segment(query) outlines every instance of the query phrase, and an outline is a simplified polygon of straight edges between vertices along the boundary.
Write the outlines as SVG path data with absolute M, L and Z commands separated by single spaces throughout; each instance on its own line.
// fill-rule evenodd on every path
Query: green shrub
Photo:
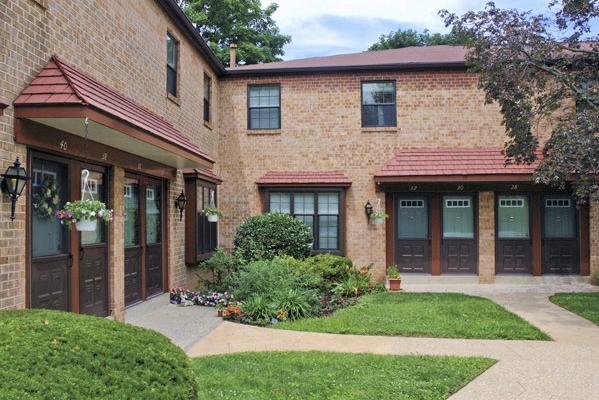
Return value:
M 276 305 L 266 294 L 254 294 L 243 303 L 241 309 L 247 318 L 252 322 L 265 323 L 270 323 L 271 319 L 277 315 L 277 310 Z
M 241 263 L 247 263 L 258 260 L 270 260 L 277 256 L 283 256 L 287 255 L 300 260 L 310 256 L 313 242 L 313 237 L 309 228 L 306 224 L 288 214 L 280 213 L 269 213 L 261 215 L 253 216 L 244 221 L 237 229 L 234 240 L 235 256 Z
M 321 294 L 326 295 L 330 294 L 337 283 L 345 279 L 349 276 L 349 271 L 353 266 L 353 262 L 348 258 L 328 253 L 324 254 L 319 254 L 306 259 L 305 262 L 305 266 L 323 278 L 323 283 L 321 289 Z
M 288 319 L 294 320 L 310 316 L 312 308 L 310 298 L 315 299 L 315 296 L 311 295 L 308 291 L 303 291 L 296 289 L 289 289 L 284 291 L 279 291 L 276 301 L 278 305 L 277 309 L 284 310 Z
M 164 336 L 156 332 L 107 319 L 48 310 L 19 310 L 15 311 L 0 311 L 0 399 L 196 399 L 196 383 L 189 359 L 183 351 Z
M 208 278 L 204 278 L 201 274 L 197 274 L 199 280 L 197 289 L 202 291 L 215 292 L 222 292 L 226 291 L 229 284 L 228 279 L 231 273 L 235 271 L 237 267 L 237 264 L 235 260 L 227 255 L 225 250 L 221 248 L 217 248 L 215 253 L 207 260 L 202 262 L 198 266 L 200 271 L 208 274 Z
M 333 291 L 334 295 L 341 297 L 354 296 L 359 296 L 371 291 L 371 280 L 370 269 L 373 265 L 372 263 L 359 269 L 354 267 L 348 268 L 347 267 L 348 275 L 335 284 Z

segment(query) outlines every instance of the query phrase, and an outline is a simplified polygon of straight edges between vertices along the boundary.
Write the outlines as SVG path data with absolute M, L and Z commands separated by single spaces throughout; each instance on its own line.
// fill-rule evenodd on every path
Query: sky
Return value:
M 438 14 L 439 10 L 445 9 L 460 16 L 469 11 L 482 11 L 489 0 L 311 0 L 260 0 L 263 8 L 272 3 L 277 3 L 279 7 L 272 17 L 282 34 L 292 36 L 291 43 L 284 46 L 284 60 L 290 60 L 339 54 L 359 53 L 367 50 L 370 46 L 379 41 L 380 36 L 401 30 L 412 29 L 421 34 L 426 28 L 431 33 L 449 33 L 449 29 L 445 28 L 443 20 Z M 547 14 L 550 0 L 494 0 L 496 7 Z

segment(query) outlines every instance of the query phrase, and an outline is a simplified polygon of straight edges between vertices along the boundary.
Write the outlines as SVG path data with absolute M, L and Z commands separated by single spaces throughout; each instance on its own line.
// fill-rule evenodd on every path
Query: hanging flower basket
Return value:
M 372 221 L 373 219 L 375 223 L 379 224 L 383 223 L 385 219 L 389 217 L 389 215 L 385 213 L 381 212 L 373 212 L 370 216 L 370 218 Z
M 223 217 L 223 213 L 216 207 L 214 206 L 205 207 L 203 211 L 202 209 L 202 214 L 206 215 L 207 218 L 209 222 L 217 222 L 219 217 Z
M 79 231 L 95 231 L 97 227 L 97 219 L 95 220 L 84 219 L 77 221 L 75 224 L 76 229 Z
M 80 222 L 87 221 L 97 223 L 97 220 L 102 220 L 107 224 L 113 220 L 113 211 L 106 208 L 106 206 L 103 202 L 96 200 L 78 200 L 73 202 L 67 202 L 64 207 L 64 208 L 56 212 L 56 216 L 60 219 L 61 224 L 66 225 L 71 229 L 72 225 Z M 95 230 L 95 227 L 92 229 L 88 226 L 86 230 Z M 82 230 L 77 226 L 76 226 L 78 230 Z

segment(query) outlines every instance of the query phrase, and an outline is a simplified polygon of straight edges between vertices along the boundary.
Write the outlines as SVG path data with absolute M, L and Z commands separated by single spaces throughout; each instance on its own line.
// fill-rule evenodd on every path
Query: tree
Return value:
M 279 8 L 276 3 L 270 4 L 264 11 L 259 0 L 178 0 L 178 4 L 219 59 L 224 65 L 229 66 L 230 56 L 230 44 L 237 44 L 236 59 L 237 64 L 250 64 L 265 63 L 282 60 L 278 56 L 284 55 L 283 46 L 291 41 L 290 36 L 280 34 L 279 29 L 272 18 L 272 14 Z
M 426 28 L 421 34 L 411 29 L 404 31 L 400 29 L 396 32 L 391 32 L 387 35 L 382 35 L 379 37 L 379 41 L 367 49 L 370 51 L 393 49 L 414 46 L 428 46 L 448 44 L 463 44 L 457 36 L 456 31 L 452 29 L 452 32 L 448 34 L 444 34 L 436 33 L 431 35 Z
M 507 163 L 532 163 L 538 159 L 538 150 L 542 145 L 542 156 L 533 176 L 534 182 L 564 188 L 569 180 L 578 203 L 599 199 L 599 44 L 596 36 L 591 38 L 591 18 L 599 15 L 597 0 L 555 0 L 549 7 L 561 7 L 551 19 L 542 15 L 495 8 L 494 3 L 488 3 L 483 11 L 467 13 L 460 17 L 445 10 L 440 12 L 447 26 L 452 26 L 465 41 L 469 49 L 466 60 L 472 71 L 478 74 L 480 88 L 484 89 L 487 103 L 498 102 L 507 136 L 504 151 Z M 549 138 L 542 144 L 539 135 L 543 129 L 548 129 Z

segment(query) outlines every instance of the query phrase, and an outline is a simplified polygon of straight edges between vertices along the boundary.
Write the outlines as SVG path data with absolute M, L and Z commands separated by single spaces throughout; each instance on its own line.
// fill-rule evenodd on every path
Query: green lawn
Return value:
M 593 292 L 591 293 L 560 293 L 555 295 L 550 298 L 551 302 L 564 308 L 586 319 L 599 326 L 599 292 Z
M 245 400 L 262 399 L 297 399 L 358 400 L 412 399 L 425 400 L 446 399 L 494 364 L 494 360 L 485 358 L 463 357 L 399 356 L 318 352 L 253 352 L 204 357 L 193 359 L 192 364 L 196 373 L 199 399 L 225 399 L 240 398 Z
M 329 317 L 304 319 L 295 321 L 287 321 L 271 326 L 276 329 L 345 334 L 424 337 L 530 340 L 552 340 L 549 336 L 516 315 L 488 299 L 456 293 L 421 293 L 383 292 L 362 296 L 358 305 L 337 311 Z

